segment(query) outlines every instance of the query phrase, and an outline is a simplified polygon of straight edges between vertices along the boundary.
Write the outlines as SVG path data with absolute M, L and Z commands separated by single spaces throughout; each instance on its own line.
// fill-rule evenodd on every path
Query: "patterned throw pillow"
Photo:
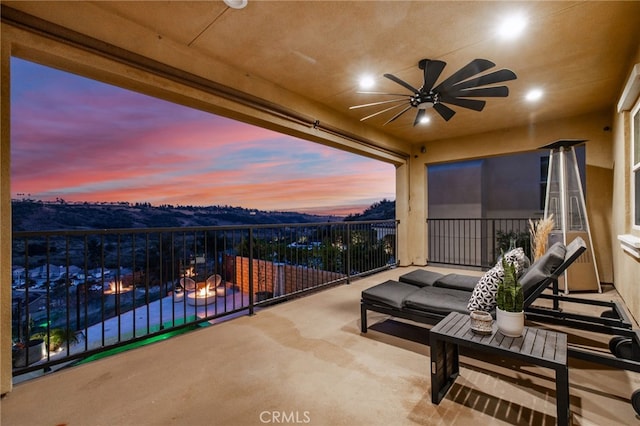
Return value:
M 501 263 L 486 272 L 480 279 L 474 288 L 467 307 L 471 311 L 476 311 L 476 310 L 488 312 L 492 310 L 496 305 L 496 296 L 499 283 L 504 279 L 504 270 Z
M 498 286 L 504 279 L 504 270 L 502 264 L 502 258 L 500 258 L 494 267 L 485 273 L 480 279 L 474 288 L 467 307 L 470 311 L 474 311 L 478 310 L 488 312 L 492 311 L 496 306 L 496 298 Z M 514 265 L 518 276 L 522 274 L 525 268 L 529 266 L 529 260 L 524 253 L 523 248 L 517 248 L 504 254 L 505 261 Z
M 504 254 L 504 257 L 506 261 L 515 265 L 518 276 L 524 271 L 524 269 L 528 268 L 531 264 L 529 259 L 524 252 L 523 248 L 519 247 Z M 495 266 L 502 265 L 502 256 L 500 256 Z

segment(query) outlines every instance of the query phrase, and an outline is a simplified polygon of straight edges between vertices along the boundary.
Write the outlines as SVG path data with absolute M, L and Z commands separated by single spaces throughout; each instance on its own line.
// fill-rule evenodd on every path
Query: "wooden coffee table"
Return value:
M 494 321 L 492 334 L 486 335 L 476 334 L 470 329 L 470 316 L 453 311 L 430 330 L 432 403 L 439 404 L 459 375 L 459 347 L 466 347 L 503 357 L 514 358 L 533 365 L 553 369 L 556 377 L 556 391 L 557 421 L 559 426 L 568 425 L 570 420 L 567 354 L 567 334 L 531 327 L 525 327 L 522 337 L 514 338 L 504 336 L 498 331 Z

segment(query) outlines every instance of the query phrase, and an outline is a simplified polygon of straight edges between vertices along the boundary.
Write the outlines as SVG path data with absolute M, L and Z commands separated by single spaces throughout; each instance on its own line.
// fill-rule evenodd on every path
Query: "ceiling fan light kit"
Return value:
M 487 102 L 482 100 L 468 98 L 501 97 L 507 97 L 509 93 L 508 87 L 494 84 L 516 79 L 516 75 L 512 70 L 504 69 L 474 77 L 495 66 L 494 62 L 484 59 L 475 59 L 434 87 L 446 65 L 444 61 L 423 59 L 418 62 L 419 69 L 423 70 L 423 85 L 418 89 L 390 73 L 383 76 L 393 81 L 411 92 L 410 94 L 401 94 L 374 92 L 359 92 L 363 93 L 402 97 L 395 99 L 353 106 L 349 109 L 375 106 L 392 103 L 396 104 L 362 118 L 361 122 L 383 113 L 404 107 L 384 123 L 384 125 L 394 121 L 412 108 L 418 109 L 413 124 L 418 124 L 424 118 L 425 110 L 432 108 L 447 122 L 457 113 L 446 104 L 453 105 L 481 112 Z

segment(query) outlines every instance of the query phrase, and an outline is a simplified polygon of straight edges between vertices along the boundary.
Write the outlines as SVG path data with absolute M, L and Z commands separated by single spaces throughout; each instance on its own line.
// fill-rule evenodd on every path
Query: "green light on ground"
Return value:
M 172 330 L 161 334 L 128 344 L 110 349 L 101 352 L 87 357 L 78 361 L 73 365 L 78 365 L 94 361 L 133 349 L 154 343 L 192 331 L 199 328 L 209 326 L 209 323 L 204 322 L 199 324 L 191 324 L 181 328 Z M 170 327 L 180 324 L 169 322 L 162 325 L 164 329 Z

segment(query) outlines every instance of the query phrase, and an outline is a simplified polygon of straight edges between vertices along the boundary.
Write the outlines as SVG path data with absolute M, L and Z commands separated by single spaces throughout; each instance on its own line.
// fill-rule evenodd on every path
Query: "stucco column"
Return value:
M 10 43 L 3 39 L 0 51 L 0 74 L 1 78 L 0 115 L 0 395 L 11 391 L 12 387 L 11 321 L 11 238 L 11 206 L 10 183 L 10 87 Z
M 427 253 L 427 233 L 426 221 L 427 213 L 426 168 L 419 157 L 414 156 L 406 163 L 396 168 L 396 217 L 400 222 L 398 229 L 398 243 L 397 254 L 401 266 L 417 265 L 422 266 L 426 265 Z

